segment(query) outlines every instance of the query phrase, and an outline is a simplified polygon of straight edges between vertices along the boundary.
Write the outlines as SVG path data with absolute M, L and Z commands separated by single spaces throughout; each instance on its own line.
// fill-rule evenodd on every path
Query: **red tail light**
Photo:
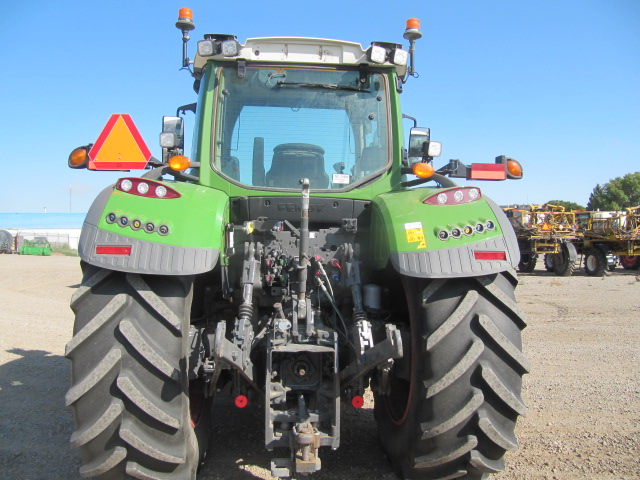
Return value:
M 97 245 L 95 251 L 96 255 L 123 255 L 130 256 L 132 251 L 132 246 L 128 245 L 117 246 Z
M 506 168 L 504 164 L 473 163 L 472 163 L 470 171 L 468 175 L 468 180 L 506 180 L 507 176 Z
M 474 251 L 474 258 L 477 260 L 499 260 L 506 261 L 506 252 L 502 251 Z

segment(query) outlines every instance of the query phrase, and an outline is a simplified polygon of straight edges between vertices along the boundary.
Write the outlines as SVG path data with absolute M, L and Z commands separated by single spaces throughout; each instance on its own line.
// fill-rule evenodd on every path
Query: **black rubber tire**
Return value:
M 584 262 L 584 266 L 586 274 L 590 276 L 596 276 L 601 277 L 605 275 L 605 271 L 608 267 L 608 264 L 606 255 L 599 247 L 594 247 L 587 250 L 585 254 Z
M 575 260 L 570 260 L 570 256 L 567 245 L 563 243 L 560 248 L 560 252 L 552 256 L 553 270 L 557 276 L 571 276 L 574 271 L 576 263 Z
M 547 272 L 554 272 L 553 258 L 554 254 L 549 254 L 549 253 L 544 255 L 544 265 Z
M 530 273 L 534 271 L 537 262 L 537 258 L 538 258 L 537 254 L 522 254 L 521 259 L 518 265 L 518 270 L 523 273 Z
M 98 268 L 83 263 L 83 282 L 72 298 L 71 307 L 75 313 L 74 336 L 66 347 L 66 355 L 72 361 L 72 384 L 66 395 L 66 404 L 72 408 L 75 429 L 71 439 L 72 446 L 79 447 L 82 459 L 81 475 L 105 479 L 139 478 L 143 479 L 195 479 L 198 462 L 198 447 L 190 416 L 188 386 L 188 334 L 193 281 L 190 277 L 175 277 L 129 274 Z
M 528 363 L 521 351 L 521 331 L 526 325 L 524 313 L 515 303 L 514 292 L 517 280 L 514 272 L 472 278 L 432 280 L 405 279 L 405 291 L 409 308 L 411 345 L 404 345 L 405 356 L 410 356 L 410 367 L 404 370 L 396 363 L 390 372 L 390 395 L 375 394 L 375 414 L 381 442 L 397 474 L 403 478 L 418 479 L 479 479 L 504 468 L 503 456 L 507 450 L 515 450 L 518 446 L 514 432 L 517 416 L 525 414 L 526 409 L 521 399 L 521 377 L 529 371 Z M 394 377 L 394 368 L 401 371 Z
M 640 256 L 633 256 L 621 255 L 620 258 L 620 265 L 626 270 L 636 270 L 640 269 Z

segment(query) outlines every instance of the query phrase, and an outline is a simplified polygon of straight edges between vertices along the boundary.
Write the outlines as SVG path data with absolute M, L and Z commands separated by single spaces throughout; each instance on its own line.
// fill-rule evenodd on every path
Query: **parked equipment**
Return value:
M 5 254 L 9 254 L 13 253 L 12 247 L 13 243 L 13 237 L 10 232 L 4 230 L 0 230 L 0 254 L 4 253 Z
M 51 246 L 46 237 L 36 237 L 32 240 L 25 240 L 19 251 L 20 255 L 33 255 L 50 256 L 52 252 Z
M 581 236 L 574 213 L 565 211 L 564 207 L 548 204 L 532 205 L 525 208 L 511 208 L 505 210 L 517 236 L 521 255 L 521 259 L 518 267 L 520 271 L 529 273 L 534 270 L 537 262 L 538 255 L 544 254 L 545 268 L 561 276 L 571 276 L 576 265 L 577 257 L 577 251 L 574 244 Z
M 614 270 L 619 257 L 621 265 L 626 269 L 640 269 L 640 263 L 637 259 L 640 254 L 640 206 L 621 211 L 603 212 L 586 212 L 577 214 L 577 220 L 581 225 L 583 233 L 583 240 L 578 247 L 584 258 L 585 272 L 591 276 L 603 276 L 606 270 Z

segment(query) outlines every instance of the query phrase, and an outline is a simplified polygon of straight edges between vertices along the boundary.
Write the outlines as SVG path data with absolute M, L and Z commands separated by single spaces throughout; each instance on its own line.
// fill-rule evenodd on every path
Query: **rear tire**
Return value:
M 521 259 L 518 265 L 519 271 L 523 273 L 530 273 L 534 271 L 537 262 L 537 258 L 538 258 L 537 254 L 522 254 Z
M 549 253 L 544 255 L 544 265 L 547 272 L 554 272 L 553 257 L 554 254 L 549 254 Z
M 607 258 L 605 253 L 601 249 L 597 247 L 591 247 L 585 254 L 584 265 L 586 274 L 590 276 L 596 276 L 603 277 L 608 266 Z
M 625 270 L 636 270 L 640 269 L 640 256 L 634 256 L 622 255 L 619 257 L 620 263 Z
M 403 348 L 411 367 L 403 369 L 401 362 L 394 364 L 390 374 L 389 395 L 375 394 L 375 413 L 381 442 L 396 472 L 405 479 L 460 479 L 477 480 L 504 468 L 503 456 L 507 450 L 515 450 L 518 446 L 514 433 L 517 416 L 525 414 L 525 407 L 520 397 L 522 375 L 530 370 L 521 350 L 521 331 L 526 325 L 524 314 L 515 303 L 514 290 L 517 280 L 514 273 L 504 273 L 485 277 L 427 281 L 405 278 L 405 290 L 409 308 L 411 343 Z
M 193 280 L 189 277 L 144 276 L 106 270 L 82 263 L 84 276 L 80 287 L 73 296 L 71 306 L 76 315 L 73 338 L 66 346 L 66 356 L 72 360 L 72 384 L 66 395 L 66 404 L 72 408 L 75 430 L 71 438 L 72 446 L 80 448 L 82 460 L 81 475 L 105 479 L 137 478 L 146 479 L 195 479 L 198 462 L 198 447 L 190 417 L 188 385 L 188 332 Z

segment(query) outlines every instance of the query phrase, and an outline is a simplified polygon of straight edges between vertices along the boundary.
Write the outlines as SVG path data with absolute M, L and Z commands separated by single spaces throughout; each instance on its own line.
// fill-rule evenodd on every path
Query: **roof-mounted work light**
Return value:
M 204 40 L 198 42 L 198 55 L 205 57 L 212 56 L 220 54 L 225 57 L 237 57 L 240 53 L 241 46 L 234 35 L 222 34 L 206 34 Z
M 394 43 L 382 42 L 372 42 L 368 50 L 368 57 L 370 62 L 378 64 L 382 64 L 388 61 L 399 66 L 404 66 L 407 64 L 408 52 L 402 49 L 402 45 Z

